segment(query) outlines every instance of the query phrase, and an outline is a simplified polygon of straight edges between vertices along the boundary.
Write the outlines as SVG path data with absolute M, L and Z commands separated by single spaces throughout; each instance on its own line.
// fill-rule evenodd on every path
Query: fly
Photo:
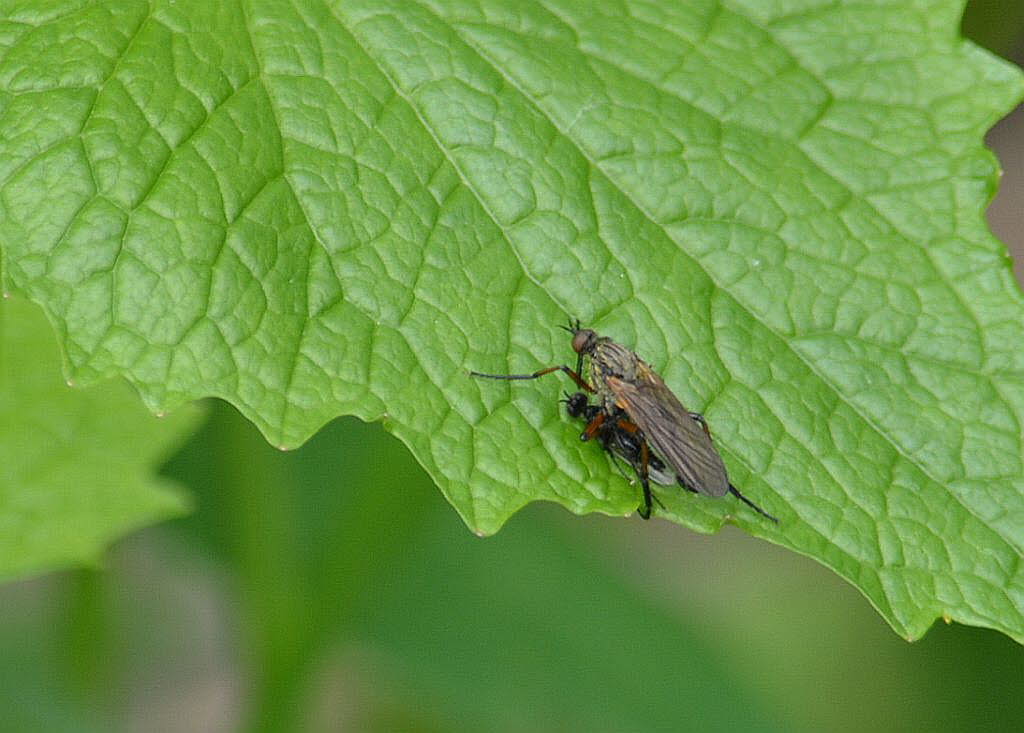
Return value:
M 637 511 L 643 518 L 650 517 L 652 496 L 647 479 L 652 476 L 650 467 L 662 464 L 653 476 L 656 483 L 663 483 L 660 479 L 673 477 L 663 485 L 675 483 L 692 492 L 712 497 L 720 497 L 730 493 L 773 522 L 779 521 L 745 497 L 729 481 L 723 460 L 714 445 L 703 417 L 686 409 L 657 373 L 631 350 L 570 320 L 569 326 L 563 328 L 572 334 L 572 347 L 578 356 L 575 370 L 566 365 L 548 367 L 529 374 L 497 375 L 471 372 L 472 376 L 509 380 L 531 380 L 556 371 L 566 373 L 580 389 L 597 397 L 597 405 L 575 403 L 581 415 L 589 418 L 583 438 L 599 437 L 606 450 L 618 455 L 636 469 L 644 490 L 644 503 Z M 589 382 L 582 376 L 586 360 Z

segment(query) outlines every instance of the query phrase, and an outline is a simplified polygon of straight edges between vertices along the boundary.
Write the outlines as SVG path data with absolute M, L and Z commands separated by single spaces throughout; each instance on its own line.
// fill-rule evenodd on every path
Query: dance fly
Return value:
M 779 521 L 746 498 L 730 482 L 722 459 L 715 447 L 703 417 L 686 409 L 657 373 L 631 350 L 589 329 L 583 329 L 577 320 L 563 328 L 572 334 L 572 347 L 577 355 L 576 369 L 560 364 L 528 374 L 499 375 L 471 372 L 476 377 L 509 380 L 532 380 L 556 371 L 565 372 L 583 392 L 596 395 L 597 405 L 580 405 L 581 415 L 588 417 L 588 424 L 583 436 L 598 436 L 607 449 L 617 454 L 636 469 L 644 489 L 644 504 L 637 511 L 644 519 L 650 516 L 652 497 L 647 480 L 654 457 L 665 467 L 655 480 L 672 474 L 679 485 L 690 491 L 712 497 L 719 497 L 731 493 L 772 521 Z M 588 368 L 589 382 L 584 376 L 584 365 Z M 602 433 L 602 427 L 607 421 L 611 426 Z

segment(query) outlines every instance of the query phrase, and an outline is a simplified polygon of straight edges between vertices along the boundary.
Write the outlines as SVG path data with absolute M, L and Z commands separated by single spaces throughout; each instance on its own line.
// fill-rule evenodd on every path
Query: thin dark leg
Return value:
M 647 520 L 651 515 L 652 502 L 656 502 L 664 511 L 665 506 L 656 495 L 651 492 L 649 481 L 649 468 L 650 458 L 649 447 L 638 426 L 625 418 L 618 418 L 615 425 L 621 430 L 637 437 L 640 441 L 640 466 L 634 466 L 643 488 L 644 498 L 644 505 L 638 508 L 638 515 Z M 619 409 L 616 414 L 624 414 Z
M 652 494 L 649 483 L 648 472 L 649 453 L 646 441 L 641 444 L 641 458 L 638 473 L 642 485 L 644 502 L 642 506 L 638 507 L 637 511 L 640 517 L 646 520 L 650 518 L 652 509 Z
M 482 373 L 474 371 L 469 372 L 471 376 L 494 379 L 509 380 L 532 380 L 556 371 L 561 371 L 565 373 L 582 389 L 591 393 L 595 392 L 594 388 L 584 381 L 577 371 L 573 370 L 566 365 L 557 365 L 537 371 L 531 374 L 517 374 L 499 375 Z
M 735 496 L 750 507 L 755 511 L 778 525 L 779 520 L 754 503 L 740 492 L 736 487 L 731 484 L 729 486 L 729 492 Z
M 731 493 L 758 513 L 775 523 L 778 523 L 778 519 L 768 513 L 745 496 L 733 485 L 729 483 L 729 493 Z M 709 428 L 705 419 L 702 414 L 695 412 L 689 412 L 690 417 L 699 423 L 709 438 L 711 437 Z M 680 478 L 679 483 L 685 488 L 696 493 L 696 490 L 685 485 Z
M 612 457 L 612 461 L 620 475 L 631 485 L 635 483 L 634 479 L 627 475 L 622 466 L 622 462 L 620 458 L 605 445 L 606 452 L 607 450 Z

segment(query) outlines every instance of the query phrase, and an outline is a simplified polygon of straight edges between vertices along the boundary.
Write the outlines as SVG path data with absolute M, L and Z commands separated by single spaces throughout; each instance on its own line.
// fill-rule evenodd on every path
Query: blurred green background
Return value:
M 550 505 L 532 505 L 489 540 L 473 537 L 398 441 L 373 424 L 336 420 L 299 451 L 280 454 L 228 406 L 210 401 L 208 423 L 167 465 L 164 471 L 192 488 L 197 509 L 192 516 L 138 533 L 114 547 L 103 570 L 65 572 L 0 587 L 0 729 L 16 731 L 330 731 L 638 731 L 679 729 L 812 731 L 879 730 L 952 731 L 1019 730 L 1024 716 L 1024 650 L 996 632 L 939 624 L 918 644 L 898 639 L 859 593 L 819 565 L 730 528 L 708 538 L 662 522 L 574 516 Z M 994 229 L 1023 260 L 1024 116 L 1020 109 L 989 135 L 1006 169 L 1002 192 L 989 213 Z M 980 0 L 969 5 L 964 31 L 1002 56 L 1024 60 L 1024 2 Z

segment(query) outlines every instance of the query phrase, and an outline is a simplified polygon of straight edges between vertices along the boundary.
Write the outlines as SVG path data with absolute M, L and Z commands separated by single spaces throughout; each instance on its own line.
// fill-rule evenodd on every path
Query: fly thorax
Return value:
M 633 382 L 637 380 L 638 376 L 639 359 L 633 352 L 611 341 L 607 341 L 598 344 L 594 351 L 593 360 L 596 369 L 600 371 L 602 380 L 614 377 L 627 382 Z

